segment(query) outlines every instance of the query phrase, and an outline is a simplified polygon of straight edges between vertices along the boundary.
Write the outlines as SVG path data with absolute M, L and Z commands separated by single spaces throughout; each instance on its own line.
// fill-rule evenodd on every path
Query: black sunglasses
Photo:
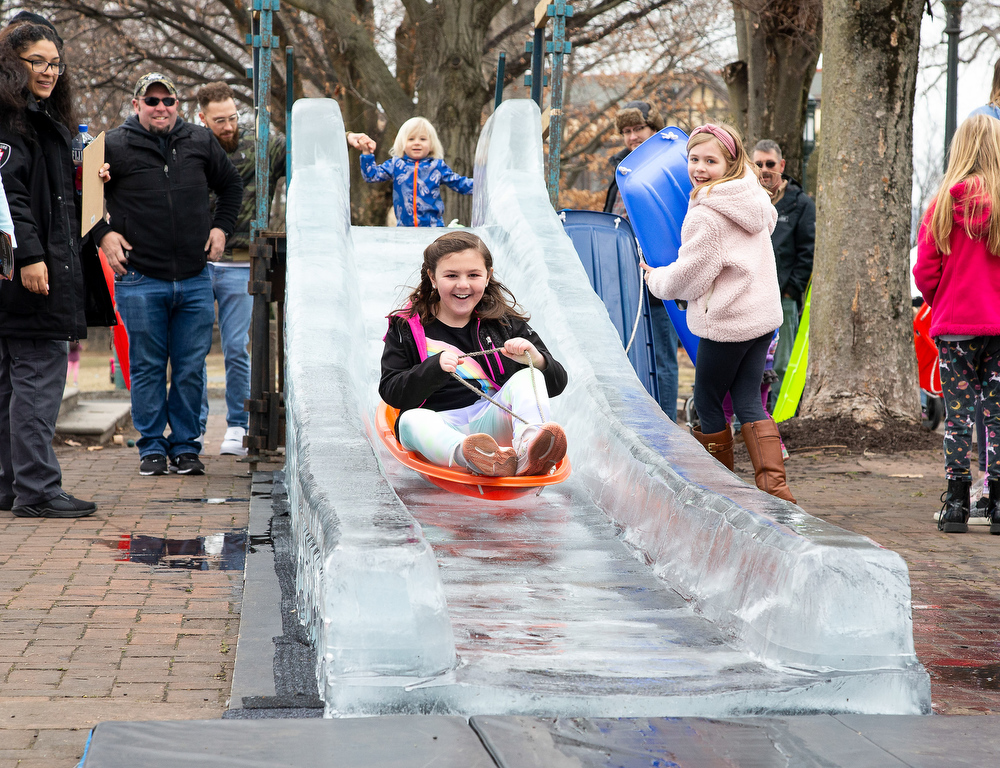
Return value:
M 755 161 L 755 165 L 760 168 L 774 169 L 778 163 L 778 161 L 770 160 L 764 161 Z
M 174 97 L 152 97 L 146 96 L 142 100 L 148 107 L 156 107 L 162 102 L 165 107 L 172 107 L 177 103 L 177 99 Z

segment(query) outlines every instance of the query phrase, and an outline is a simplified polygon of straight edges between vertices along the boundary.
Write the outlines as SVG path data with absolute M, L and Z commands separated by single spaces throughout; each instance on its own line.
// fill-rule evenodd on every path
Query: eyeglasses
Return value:
M 153 97 L 148 96 L 141 99 L 148 107 L 156 107 L 162 102 L 163 105 L 168 108 L 173 106 L 177 103 L 177 99 L 174 97 L 164 97 L 162 98 L 153 96 Z
M 755 165 L 759 168 L 773 169 L 778 165 L 778 161 L 770 160 L 764 161 L 755 161 Z
M 220 126 L 231 123 L 232 124 L 238 124 L 239 120 L 239 114 L 234 114 L 227 117 L 219 117 L 212 120 L 213 124 Z
M 50 62 L 38 59 L 30 59 L 19 57 L 23 61 L 29 63 L 33 72 L 40 74 L 44 73 L 51 69 L 55 69 L 58 76 L 61 75 L 66 71 L 66 64 L 59 62 Z

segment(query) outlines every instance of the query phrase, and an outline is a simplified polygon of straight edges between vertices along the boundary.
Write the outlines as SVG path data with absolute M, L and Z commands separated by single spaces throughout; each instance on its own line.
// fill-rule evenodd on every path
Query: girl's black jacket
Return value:
M 389 329 L 384 340 L 379 394 L 387 404 L 403 411 L 418 407 L 432 394 L 442 386 L 452 380 L 449 374 L 440 368 L 438 353 L 421 362 L 416 343 L 406 318 L 392 314 Z M 476 334 L 480 350 L 466 350 L 472 352 L 502 346 L 509 339 L 519 337 L 529 340 L 546 360 L 546 368 L 542 372 L 549 397 L 557 396 L 565 389 L 568 378 L 565 369 L 549 352 L 541 339 L 526 322 L 517 318 L 504 320 L 476 320 Z M 500 388 L 516 373 L 528 367 L 498 353 L 492 353 L 480 359 L 483 368 Z
M 26 117 L 28 135 L 0 126 L 0 171 L 14 225 L 17 244 L 13 280 L 0 282 L 0 337 L 46 340 L 73 340 L 85 338 L 87 325 L 116 325 L 112 302 L 92 238 L 87 238 L 81 254 L 80 228 L 81 212 L 75 189 L 71 137 L 68 128 L 49 115 L 33 96 L 29 96 Z M 20 268 L 43 261 L 48 269 L 49 295 L 33 294 L 22 285 Z

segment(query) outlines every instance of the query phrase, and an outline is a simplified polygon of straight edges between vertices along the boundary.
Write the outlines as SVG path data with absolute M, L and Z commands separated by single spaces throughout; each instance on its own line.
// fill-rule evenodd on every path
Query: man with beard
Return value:
M 227 428 L 219 453 L 223 455 L 246 456 L 247 450 L 242 444 L 249 422 L 249 415 L 244 409 L 244 403 L 250 394 L 250 357 L 248 347 L 253 300 L 248 291 L 250 272 L 250 223 L 256 216 L 255 140 L 252 131 L 242 136 L 234 91 L 224 82 L 212 82 L 200 88 L 196 94 L 200 109 L 198 117 L 202 124 L 209 128 L 239 173 L 243 184 L 242 203 L 234 230 L 228 239 L 221 260 L 208 266 L 215 301 L 218 306 L 218 320 L 225 367 Z M 268 143 L 269 176 L 268 211 L 279 179 L 285 177 L 285 141 L 273 135 Z M 206 381 L 201 410 L 200 427 L 204 434 L 209 410 Z
M 234 91 L 224 82 L 212 82 L 198 89 L 199 121 L 210 129 L 240 174 L 243 185 L 243 200 L 234 231 L 228 240 L 221 260 L 208 266 L 218 310 L 218 320 L 225 365 L 227 428 L 219 454 L 245 456 L 248 451 L 242 444 L 249 422 L 244 403 L 250 393 L 250 356 L 247 349 L 253 298 L 248 294 L 250 230 L 250 223 L 256 216 L 255 142 L 253 132 L 241 132 Z M 285 140 L 276 134 L 268 142 L 269 175 L 268 214 L 279 180 L 285 176 Z M 367 135 L 348 132 L 346 138 L 351 147 L 360 151 L 374 151 L 374 143 Z M 204 434 L 209 411 L 206 387 L 202 406 L 200 427 Z
M 164 475 L 169 469 L 180 474 L 201 474 L 199 417 L 205 384 L 205 360 L 211 346 L 215 310 L 207 260 L 218 261 L 234 228 L 242 197 L 242 184 L 237 171 L 209 129 L 184 122 L 178 115 L 177 90 L 170 78 L 157 72 L 140 77 L 133 92 L 134 115 L 106 135 L 106 159 L 111 167 L 111 181 L 104 186 L 110 223 L 100 222 L 93 230 L 116 276 L 116 302 L 129 336 L 132 418 L 139 437 L 140 475 Z M 218 196 L 214 213 L 209 206 L 209 190 Z M 166 389 L 168 362 L 171 373 L 169 396 Z
M 776 403 L 793 348 L 806 288 L 812 274 L 816 218 L 815 204 L 795 179 L 784 173 L 785 163 L 780 146 L 774 141 L 765 139 L 758 142 L 753 150 L 753 160 L 760 170 L 761 181 L 778 213 L 777 223 L 771 237 L 776 263 L 783 314 L 783 322 L 779 329 L 779 337 L 774 359 L 774 371 L 779 380 L 771 388 L 770 402 Z

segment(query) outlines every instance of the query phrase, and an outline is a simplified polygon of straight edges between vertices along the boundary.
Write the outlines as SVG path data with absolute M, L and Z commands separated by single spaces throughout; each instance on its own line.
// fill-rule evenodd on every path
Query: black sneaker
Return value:
M 15 517 L 30 518 L 74 518 L 87 516 L 96 511 L 97 507 L 95 503 L 78 499 L 67 493 L 63 492 L 54 498 L 44 502 L 34 505 L 17 506 L 13 507 L 12 512 Z
M 142 476 L 148 476 L 165 475 L 168 471 L 167 459 L 165 455 L 159 454 L 150 454 L 141 458 L 139 473 Z
M 170 471 L 184 475 L 203 475 L 205 468 L 203 464 L 199 459 L 197 454 L 191 453 L 186 453 L 176 456 L 171 460 L 173 465 Z

